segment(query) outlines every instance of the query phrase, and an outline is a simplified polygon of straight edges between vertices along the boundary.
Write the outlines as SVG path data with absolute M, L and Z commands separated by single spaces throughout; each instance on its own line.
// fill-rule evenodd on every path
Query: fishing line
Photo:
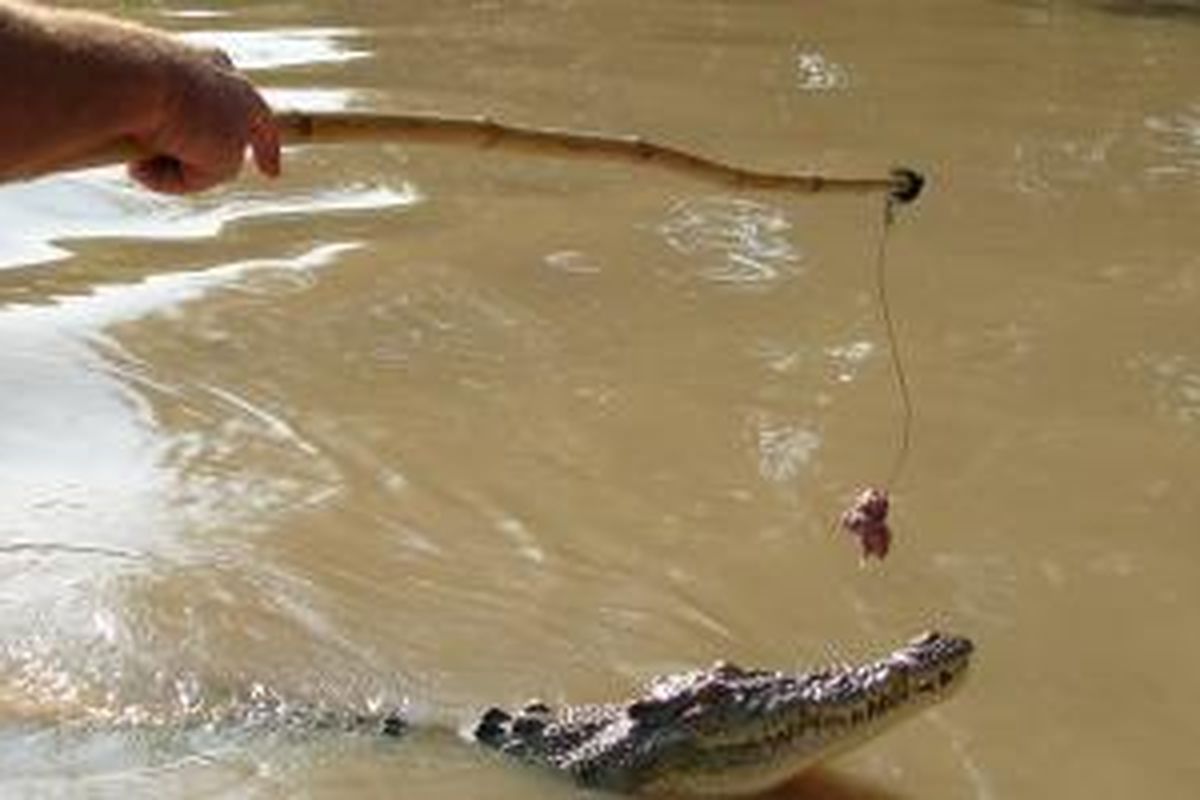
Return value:
M 890 492 L 898 479 L 907 461 L 911 447 L 911 436 L 914 414 L 913 403 L 902 356 L 900 351 L 899 340 L 887 288 L 887 245 L 899 201 L 890 193 L 885 199 L 874 261 L 874 276 L 878 310 L 887 341 L 893 378 L 901 406 L 901 417 L 898 443 L 894 453 L 892 465 L 882 486 L 885 492 Z
M 910 452 L 913 417 L 913 405 L 887 289 L 886 275 L 888 238 L 899 204 L 911 202 L 920 193 L 924 180 L 919 174 L 908 173 L 909 183 L 905 192 L 891 191 L 886 198 L 874 257 L 874 275 L 877 305 L 887 341 L 893 378 L 901 405 L 901 421 L 898 441 L 890 471 L 881 487 L 868 487 L 860 491 L 850 507 L 842 515 L 839 521 L 841 528 L 858 539 L 864 560 L 870 557 L 885 558 L 890 548 L 893 535 L 888 522 L 891 489 L 902 473 Z M 892 174 L 903 174 L 907 171 L 898 171 Z

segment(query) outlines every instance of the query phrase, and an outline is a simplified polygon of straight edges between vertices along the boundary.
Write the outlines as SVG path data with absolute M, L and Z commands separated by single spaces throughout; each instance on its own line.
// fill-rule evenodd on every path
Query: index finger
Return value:
M 251 112 L 248 131 L 249 142 L 256 166 L 261 173 L 270 177 L 278 177 L 281 173 L 281 135 L 279 127 L 270 108 L 262 98 L 255 91 L 254 96 L 254 106 Z

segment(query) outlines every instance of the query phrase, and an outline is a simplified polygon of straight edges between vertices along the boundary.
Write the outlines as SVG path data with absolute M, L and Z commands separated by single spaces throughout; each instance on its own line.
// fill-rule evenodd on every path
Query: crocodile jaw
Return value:
M 770 704 L 759 713 L 746 715 L 741 723 L 701 732 L 672 755 L 664 753 L 650 779 L 637 788 L 643 792 L 726 796 L 758 793 L 779 785 L 812 766 L 860 746 L 900 722 L 953 695 L 963 683 L 974 646 L 965 638 L 926 634 L 881 660 L 855 668 L 793 676 L 780 675 L 775 707 Z

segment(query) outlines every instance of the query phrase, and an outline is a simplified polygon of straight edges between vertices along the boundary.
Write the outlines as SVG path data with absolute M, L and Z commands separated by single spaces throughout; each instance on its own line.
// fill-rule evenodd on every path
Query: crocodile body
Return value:
M 878 660 L 857 665 L 798 673 L 745 669 L 724 662 L 703 670 L 660 676 L 628 700 L 608 704 L 551 706 L 534 700 L 515 710 L 489 708 L 460 733 L 474 742 L 513 759 L 557 772 L 584 786 L 613 791 L 726 796 L 759 792 L 785 781 L 815 763 L 863 743 L 896 722 L 949 696 L 962 682 L 974 646 L 965 638 L 930 633 L 911 641 Z M 193 705 L 185 715 L 189 728 L 261 730 L 290 732 L 321 731 L 392 737 L 404 736 L 414 724 L 403 709 L 379 708 L 360 710 L 289 700 L 256 683 L 246 694 Z M 180 717 L 149 717 L 134 706 L 134 712 L 107 718 L 109 724 L 174 726 Z

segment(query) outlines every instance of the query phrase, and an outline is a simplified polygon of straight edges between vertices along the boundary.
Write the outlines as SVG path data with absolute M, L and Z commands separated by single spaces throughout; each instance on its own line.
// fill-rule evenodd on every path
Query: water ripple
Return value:
M 826 92 L 846 88 L 850 83 L 850 74 L 846 67 L 829 59 L 818 51 L 803 47 L 796 55 L 797 86 L 805 92 Z
M 1150 166 L 1147 171 L 1153 175 L 1169 176 L 1176 175 L 1193 175 L 1200 171 L 1200 106 L 1193 106 L 1181 112 L 1164 116 L 1150 116 L 1145 121 L 1145 127 L 1154 138 L 1157 149 L 1168 158 L 1167 162 Z
M 763 413 L 756 413 L 750 423 L 758 460 L 759 472 L 765 480 L 776 483 L 788 482 L 800 476 L 810 464 L 821 445 L 821 436 L 810 427 Z
M 0 270 L 66 258 L 72 253 L 60 244 L 65 240 L 111 238 L 180 240 L 215 238 L 230 223 L 254 218 L 392 208 L 417 203 L 421 197 L 409 183 L 395 188 L 378 185 L 352 185 L 290 196 L 273 193 L 228 195 L 216 194 L 186 200 L 150 194 L 120 177 L 121 167 L 93 170 L 0 188 L 0 215 L 6 223 L 0 234 Z
M 1129 367 L 1150 379 L 1154 400 L 1160 414 L 1165 417 L 1189 425 L 1200 423 L 1200 362 L 1195 358 L 1182 354 L 1142 353 L 1130 360 Z
M 738 198 L 716 196 L 679 202 L 668 213 L 668 219 L 658 227 L 668 245 L 679 254 L 701 259 L 700 276 L 711 282 L 744 286 L 772 285 L 800 273 L 801 255 L 788 236 L 792 226 L 778 209 L 762 203 Z
M 342 63 L 371 57 L 371 51 L 353 46 L 350 41 L 361 36 L 361 32 L 352 28 L 313 28 L 298 27 L 269 30 L 209 30 L 184 32 L 179 36 L 192 44 L 223 49 L 242 70 L 274 69 L 315 64 Z
M 0 314 L 0 330 L 10 328 L 15 331 L 29 330 L 29 324 L 47 324 L 60 331 L 71 329 L 83 332 L 95 332 L 107 325 L 165 312 L 201 297 L 213 289 L 232 285 L 254 275 L 274 274 L 292 276 L 292 280 L 304 281 L 308 273 L 331 264 L 342 254 L 363 246 L 356 242 L 321 243 L 294 257 L 252 259 L 221 265 L 204 270 L 173 272 L 149 276 L 140 282 L 96 287 L 91 294 L 53 298 L 53 303 L 44 305 L 9 305 Z

